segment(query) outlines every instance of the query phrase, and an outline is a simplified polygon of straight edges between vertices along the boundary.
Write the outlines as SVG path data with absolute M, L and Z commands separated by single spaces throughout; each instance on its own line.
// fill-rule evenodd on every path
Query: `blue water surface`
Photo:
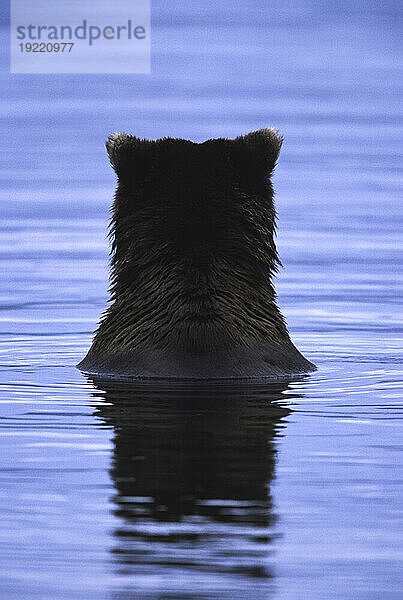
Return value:
M 7 13 L 1 29 L 1 89 L 2 143 L 0 249 L 0 597 L 5 600 L 269 599 L 396 600 L 402 597 L 401 405 L 402 401 L 401 240 L 400 173 L 401 111 L 400 3 L 307 1 L 191 3 L 153 1 L 152 73 L 148 75 L 9 75 Z M 279 223 L 277 243 L 284 267 L 277 279 L 279 302 L 296 345 L 319 369 L 308 377 L 282 383 L 202 387 L 108 384 L 87 378 L 74 368 L 90 345 L 91 335 L 106 304 L 108 261 L 107 225 L 115 180 L 105 155 L 104 140 L 112 131 L 125 131 L 147 139 L 170 135 L 199 141 L 218 136 L 232 137 L 272 124 L 286 138 L 274 178 Z

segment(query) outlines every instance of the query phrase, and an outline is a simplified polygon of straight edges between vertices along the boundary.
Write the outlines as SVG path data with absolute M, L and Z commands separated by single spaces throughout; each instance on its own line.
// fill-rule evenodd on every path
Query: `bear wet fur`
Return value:
M 106 144 L 109 157 L 118 179 L 111 221 L 112 256 L 111 267 L 111 304 L 103 316 L 89 352 L 78 366 L 84 372 L 115 376 L 212 379 L 221 378 L 278 377 L 314 370 L 314 365 L 304 358 L 291 342 L 285 322 L 277 306 L 272 279 L 280 264 L 274 239 L 276 219 L 271 178 L 283 140 L 275 129 L 267 128 L 232 139 L 211 139 L 199 144 L 184 139 L 164 138 L 152 141 L 121 133 L 111 135 Z

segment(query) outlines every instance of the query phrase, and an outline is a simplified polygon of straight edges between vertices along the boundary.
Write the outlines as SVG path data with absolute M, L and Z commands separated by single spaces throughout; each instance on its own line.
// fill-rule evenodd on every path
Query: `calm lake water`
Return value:
M 128 600 L 315 599 L 394 600 L 402 597 L 401 484 L 402 325 L 398 293 L 402 283 L 399 190 L 399 104 L 402 79 L 398 51 L 399 3 L 255 2 L 221 2 L 218 6 L 154 1 L 153 6 L 153 73 L 139 76 L 9 76 L 6 30 L 2 28 L 1 114 L 3 142 L 0 237 L 0 597 L 5 600 Z M 84 356 L 107 297 L 108 246 L 105 234 L 115 181 L 102 144 L 111 131 L 124 131 L 150 138 L 171 135 L 200 141 L 210 137 L 239 135 L 267 125 L 277 126 L 286 138 L 274 180 L 279 221 L 278 246 L 284 267 L 277 279 L 279 301 L 295 344 L 319 367 L 317 372 L 290 382 L 241 385 L 106 384 L 86 378 L 73 366 Z

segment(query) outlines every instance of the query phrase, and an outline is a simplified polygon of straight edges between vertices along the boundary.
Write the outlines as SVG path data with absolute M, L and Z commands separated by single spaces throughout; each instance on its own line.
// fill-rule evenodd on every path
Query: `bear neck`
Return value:
M 289 338 L 284 320 L 277 306 L 272 277 L 277 268 L 278 258 L 273 240 L 270 253 L 253 261 L 247 253 L 236 260 L 228 256 L 215 256 L 195 247 L 192 254 L 175 260 L 157 250 L 153 253 L 139 251 L 131 256 L 115 252 L 112 264 L 112 303 L 100 325 L 96 339 L 113 350 L 120 351 L 127 349 L 155 349 L 173 348 L 177 351 L 196 353 L 211 352 L 212 348 L 230 349 L 239 346 L 252 346 L 256 344 L 280 344 Z

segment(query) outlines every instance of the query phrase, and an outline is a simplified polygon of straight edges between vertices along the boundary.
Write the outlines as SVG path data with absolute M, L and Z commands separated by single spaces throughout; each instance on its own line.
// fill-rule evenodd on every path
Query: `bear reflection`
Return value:
M 113 551 L 120 565 L 121 572 L 152 575 L 157 573 L 167 577 L 183 577 L 172 569 L 186 569 L 186 578 L 192 577 L 188 570 L 266 577 L 270 576 L 267 557 L 274 518 L 270 488 L 273 479 L 276 453 L 274 440 L 280 433 L 289 410 L 279 404 L 287 384 L 210 384 L 136 383 L 98 382 L 93 380 L 96 390 L 93 395 L 104 400 L 96 407 L 96 414 L 114 429 L 114 446 L 111 474 L 116 490 L 114 501 L 121 523 L 114 533 L 117 544 Z

